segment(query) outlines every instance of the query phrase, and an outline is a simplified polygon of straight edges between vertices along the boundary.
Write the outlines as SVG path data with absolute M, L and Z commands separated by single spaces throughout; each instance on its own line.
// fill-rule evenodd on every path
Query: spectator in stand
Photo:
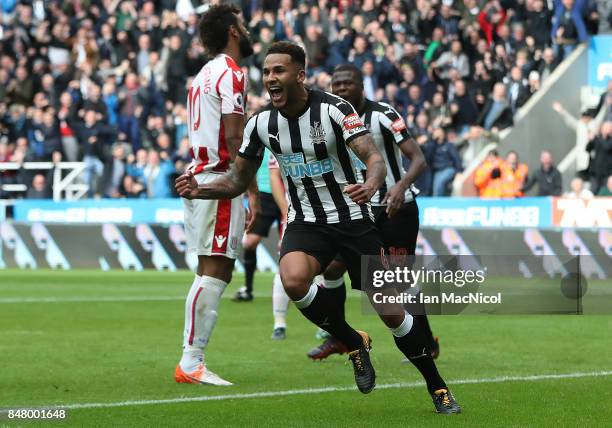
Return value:
M 126 134 L 132 145 L 132 150 L 135 151 L 141 147 L 141 141 L 139 123 L 140 116 L 143 110 L 144 97 L 140 89 L 138 76 L 134 73 L 128 73 L 125 78 L 125 82 L 123 87 L 119 92 L 119 115 L 118 122 L 120 132 Z
M 39 174 L 34 175 L 31 185 L 26 192 L 26 199 L 50 199 L 52 196 L 50 185 L 47 181 L 47 177 L 43 174 L 39 173 Z
M 439 14 L 437 17 L 437 25 L 442 28 L 445 34 L 451 38 L 458 37 L 459 31 L 459 22 L 458 13 L 451 8 L 451 4 L 447 2 L 441 2 Z M 454 50 L 454 46 L 452 49 Z
M 486 37 L 489 46 L 491 46 L 499 28 L 506 23 L 507 15 L 501 4 L 498 0 L 493 0 L 486 3 L 479 15 L 478 19 L 480 26 Z
M 593 192 L 592 192 L 584 187 L 584 181 L 580 177 L 576 177 L 571 180 L 570 185 L 570 191 L 564 193 L 562 197 L 569 198 L 590 199 L 594 197 Z
M 115 81 L 112 79 L 107 80 L 102 89 L 102 99 L 105 105 L 108 119 L 108 124 L 115 127 L 118 123 L 119 99 L 117 95 L 117 90 Z
M 586 26 L 580 9 L 580 5 L 576 4 L 574 0 L 562 0 L 556 3 L 555 8 L 551 37 L 558 56 L 565 58 L 573 51 L 578 43 L 586 42 L 588 36 Z
M 555 69 L 558 64 L 557 60 L 555 56 L 553 48 L 548 47 L 543 50 L 542 54 L 542 58 L 538 70 L 539 71 L 542 84 L 550 75 Z
M 543 151 L 540 156 L 540 168 L 531 176 L 527 179 L 522 191 L 524 193 L 528 192 L 534 185 L 538 184 L 538 189 L 537 196 L 560 196 L 562 191 L 562 178 L 558 169 L 554 166 L 552 154 L 548 151 Z
M 52 146 L 46 142 L 45 138 L 46 136 L 45 127 L 43 123 L 44 113 L 40 108 L 31 108 L 31 117 L 29 120 L 27 136 L 28 144 L 32 154 L 31 161 L 47 161 L 51 160 L 51 155 L 53 151 L 58 149 L 57 145 Z M 51 134 L 51 129 L 46 130 Z
M 514 66 L 511 70 L 509 78 L 506 79 L 506 91 L 508 95 L 508 101 L 513 114 L 515 114 L 522 105 L 524 105 L 529 98 L 530 94 L 526 79 L 523 78 L 521 70 L 518 66 Z
M 431 103 L 427 102 L 424 103 L 424 110 L 428 115 L 430 124 L 435 128 L 440 127 L 446 128 L 451 122 L 450 114 L 448 106 L 445 102 L 444 95 L 440 92 L 436 92 L 434 95 Z
M 117 198 L 121 196 L 123 181 L 127 171 L 125 147 L 125 143 L 115 143 L 112 148 L 112 157 L 106 162 L 103 175 L 98 186 L 98 193 L 104 197 Z
M 187 135 L 180 140 L 180 141 L 176 150 L 172 156 L 172 161 L 176 163 L 176 162 L 180 161 L 184 164 L 188 164 L 192 159 L 190 152 L 191 148 Z M 177 170 L 181 170 L 178 167 Z
M 476 169 L 474 177 L 474 183 L 477 188 L 481 198 L 500 198 L 505 196 L 504 181 L 502 176 L 509 175 L 505 161 L 499 156 L 497 150 L 491 150 L 488 154 L 484 162 Z
M 432 171 L 432 196 L 450 196 L 450 191 L 449 187 L 453 180 L 456 174 L 463 171 L 463 166 L 456 147 L 446 139 L 446 132 L 441 128 L 435 128 L 432 137 L 426 144 L 422 146 L 425 156 Z
M 368 61 L 374 62 L 375 58 L 372 52 L 368 50 L 368 42 L 366 37 L 362 35 L 357 35 L 354 40 L 353 47 L 349 53 L 349 61 L 359 68 L 362 68 L 364 63 Z
M 324 71 L 324 68 L 328 54 L 329 46 L 327 39 L 322 33 L 322 31 L 318 26 L 311 24 L 306 27 L 306 36 L 303 42 L 309 66 L 307 71 L 309 77 L 315 75 L 320 72 Z
M 482 111 L 493 89 L 495 82 L 489 69 L 485 65 L 483 61 L 477 61 L 475 64 L 475 74 L 471 86 L 471 91 L 474 95 L 474 99 L 479 110 Z
M 458 145 L 458 147 L 462 148 L 462 159 L 464 164 L 467 165 L 478 155 L 491 140 L 484 134 L 488 134 L 482 127 L 476 126 L 471 126 Z
M 419 85 L 414 84 L 409 87 L 408 94 L 408 98 L 406 108 L 406 114 L 416 116 L 423 110 L 424 104 L 421 94 L 421 89 Z
M 451 101 L 449 107 L 451 115 L 452 123 L 453 128 L 461 135 L 467 132 L 470 124 L 476 123 L 478 118 L 478 110 L 476 104 L 467 90 L 466 83 L 462 80 L 457 80 L 454 84 L 454 96 Z
M 528 85 L 529 97 L 530 97 L 540 90 L 541 86 L 540 76 L 538 72 L 534 70 L 529 73 L 528 78 Z
M 125 175 L 123 178 L 123 182 L 121 188 L 120 187 L 121 196 L 130 199 L 137 199 L 146 198 L 146 193 L 144 185 L 138 181 L 133 177 L 129 175 Z
M 574 117 L 558 102 L 554 102 L 551 107 L 561 115 L 565 124 L 576 133 L 576 142 L 574 151 L 576 160 L 575 165 L 576 175 L 584 180 L 589 180 L 589 165 L 591 161 L 590 153 L 587 150 L 587 146 L 590 139 L 590 135 L 594 135 L 598 129 L 598 120 L 593 120 L 592 113 L 590 109 L 583 110 L 579 119 Z
M 507 167 L 505 171 L 507 174 L 502 176 L 504 183 L 504 197 L 521 197 L 525 195 L 522 190 L 526 182 L 528 175 L 528 165 L 520 162 L 518 153 L 514 151 L 509 151 L 505 160 Z
M 589 169 L 591 178 L 591 189 L 593 193 L 597 194 L 606 181 L 608 176 L 612 175 L 612 121 L 606 121 L 601 126 L 600 133 L 590 140 L 586 147 L 586 151 L 591 152 L 591 164 Z
M 166 153 L 163 151 L 161 156 L 156 150 L 149 150 L 148 155 L 147 163 L 144 169 L 144 179 L 146 184 L 147 194 L 149 198 L 168 198 L 172 196 L 170 176 L 175 172 L 173 163 L 168 158 Z
M 363 64 L 362 68 L 363 80 L 364 92 L 366 98 L 373 101 L 377 99 L 376 94 L 376 90 L 378 86 L 377 78 L 374 71 L 375 71 L 374 66 L 372 61 L 366 60 Z
M 445 80 L 449 80 L 450 69 L 457 70 L 461 78 L 465 78 L 469 76 L 470 72 L 470 66 L 468 58 L 462 51 L 462 43 L 458 40 L 454 40 L 451 44 L 451 50 L 441 54 L 439 58 L 431 63 L 431 66 L 437 70 L 441 78 Z
M 44 135 L 45 144 L 47 148 L 47 150 L 51 150 L 51 152 L 62 152 L 62 145 L 59 125 L 56 119 L 55 109 L 49 107 L 43 114 L 43 122 L 42 131 Z
M 531 37 L 533 40 L 533 44 L 536 49 L 542 49 L 549 43 L 552 28 L 551 25 L 551 13 L 544 0 L 535 0 L 531 2 L 526 2 L 527 11 L 526 30 L 527 37 Z
M 187 48 L 187 43 L 181 36 L 181 34 L 173 34 L 170 38 L 169 46 L 170 52 L 169 52 L 167 73 L 168 95 L 168 99 L 175 103 L 184 101 L 187 95 L 186 90 L 187 66 L 186 58 Z
M 506 89 L 503 83 L 500 82 L 495 84 L 491 98 L 488 99 L 479 117 L 478 122 L 485 130 L 495 132 L 506 128 L 513 125 L 513 120 L 512 112 L 506 94 Z
M 89 83 L 87 91 L 87 97 L 84 101 L 82 107 L 83 110 L 93 110 L 99 114 L 98 118 L 99 117 L 102 122 L 107 123 L 109 122 L 108 117 L 108 112 L 107 105 L 101 96 L 101 91 L 100 86 L 94 83 Z
M 115 130 L 111 127 L 101 122 L 98 117 L 98 113 L 93 110 L 86 110 L 84 114 L 84 124 L 75 124 L 76 135 L 83 153 L 83 162 L 85 162 L 84 181 L 89 187 L 89 197 L 93 196 L 95 187 L 94 182 L 97 178 L 101 177 L 104 171 L 104 162 L 107 157 L 107 152 L 115 137 Z
M 10 100 L 10 104 L 18 104 L 26 106 L 31 105 L 34 94 L 34 83 L 25 66 L 19 66 L 15 71 L 15 79 L 9 83 L 7 94 Z
M 139 149 L 135 154 L 137 155 L 129 154 L 127 158 L 127 174 L 133 177 L 144 185 L 145 183 L 145 179 L 144 172 L 147 165 L 148 159 L 148 154 L 147 150 L 143 149 Z

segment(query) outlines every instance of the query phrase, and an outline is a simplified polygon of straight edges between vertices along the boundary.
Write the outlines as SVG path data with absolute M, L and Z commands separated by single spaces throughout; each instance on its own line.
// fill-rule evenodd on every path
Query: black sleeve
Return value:
M 264 146 L 258 133 L 257 120 L 258 122 L 258 114 L 249 119 L 244 129 L 242 145 L 238 151 L 238 155 L 244 158 L 262 160 L 265 146 Z

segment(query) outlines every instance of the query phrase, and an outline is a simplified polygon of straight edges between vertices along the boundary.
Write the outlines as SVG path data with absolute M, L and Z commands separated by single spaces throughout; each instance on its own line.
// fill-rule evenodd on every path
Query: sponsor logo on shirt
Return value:
M 355 113 L 351 113 L 344 118 L 343 123 L 344 129 L 350 132 L 350 131 L 354 131 L 364 127 L 364 126 L 359 116 Z
M 309 177 L 321 176 L 326 173 L 331 172 L 334 170 L 333 164 L 330 158 L 305 163 L 303 153 L 295 153 L 291 154 L 284 154 L 276 155 L 284 175 L 295 179 Z

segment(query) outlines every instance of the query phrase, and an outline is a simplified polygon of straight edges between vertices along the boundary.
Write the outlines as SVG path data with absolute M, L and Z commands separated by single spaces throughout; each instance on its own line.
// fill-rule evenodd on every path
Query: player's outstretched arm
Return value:
M 349 142 L 349 146 L 361 161 L 366 165 L 367 169 L 366 181 L 362 184 L 352 184 L 345 187 L 344 192 L 349 195 L 353 201 L 359 204 L 368 203 L 375 193 L 383 185 L 386 175 L 386 168 L 384 160 L 382 156 L 375 145 L 371 134 L 368 133 L 357 137 Z
M 231 199 L 245 192 L 252 181 L 261 162 L 261 159 L 247 159 L 237 155 L 234 163 L 232 163 L 229 171 L 215 180 L 209 183 L 199 185 L 190 171 L 182 175 L 175 180 L 175 187 L 178 194 L 187 199 Z

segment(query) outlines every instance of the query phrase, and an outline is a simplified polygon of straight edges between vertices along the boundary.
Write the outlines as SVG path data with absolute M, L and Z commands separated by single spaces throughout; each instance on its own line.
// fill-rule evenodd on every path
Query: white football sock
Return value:
M 274 329 L 281 327 L 286 328 L 286 315 L 290 299 L 289 298 L 285 291 L 280 278 L 280 274 L 277 273 L 274 277 L 273 284 L 273 294 L 272 299 L 273 307 L 274 325 Z
M 402 323 L 398 327 L 390 329 L 393 335 L 398 338 L 406 336 L 410 332 L 413 325 L 413 316 L 407 312 L 405 312 L 405 317 Z
M 345 278 L 341 277 L 338 279 L 332 280 L 328 279 L 324 279 L 324 281 L 323 286 L 328 289 L 331 289 L 341 287 L 344 283 L 344 279 Z
M 295 306 L 300 309 L 303 309 L 308 307 L 314 300 L 316 296 L 318 290 L 318 286 L 317 284 L 313 282 L 310 287 L 306 294 L 302 299 L 295 301 L 294 302 Z
M 217 318 L 217 311 L 220 301 L 221 296 L 226 288 L 227 283 L 219 279 L 207 276 L 202 276 L 198 286 L 192 287 L 186 301 L 185 310 L 185 324 L 183 346 L 183 356 L 180 363 L 181 368 L 187 372 L 193 371 L 203 360 L 203 351 L 209 340 Z

